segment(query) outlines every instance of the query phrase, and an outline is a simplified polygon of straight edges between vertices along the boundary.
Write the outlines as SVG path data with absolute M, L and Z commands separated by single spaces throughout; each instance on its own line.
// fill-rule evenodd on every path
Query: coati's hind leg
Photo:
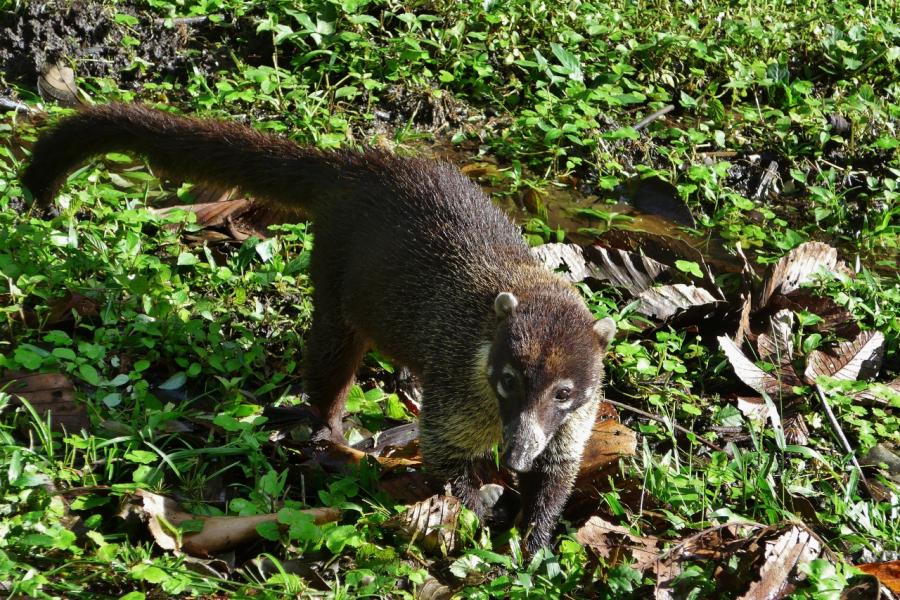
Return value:
M 347 395 L 353 383 L 356 371 L 368 347 L 367 340 L 361 336 L 346 324 L 336 310 L 328 304 L 329 299 L 322 300 L 318 296 L 314 302 L 313 321 L 306 347 L 305 370 L 305 388 L 311 405 L 320 418 L 319 428 L 313 433 L 313 439 L 344 443 L 342 420 Z

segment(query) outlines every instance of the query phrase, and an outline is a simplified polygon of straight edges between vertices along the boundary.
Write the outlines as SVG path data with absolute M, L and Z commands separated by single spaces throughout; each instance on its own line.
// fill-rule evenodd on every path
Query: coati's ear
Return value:
M 508 316 L 515 310 L 518 305 L 518 300 L 515 295 L 510 292 L 502 292 L 497 295 L 494 304 L 494 309 L 497 316 L 501 318 L 504 318 Z
M 613 318 L 607 317 L 598 321 L 593 325 L 593 329 L 598 341 L 601 351 L 605 352 L 615 335 L 617 328 Z

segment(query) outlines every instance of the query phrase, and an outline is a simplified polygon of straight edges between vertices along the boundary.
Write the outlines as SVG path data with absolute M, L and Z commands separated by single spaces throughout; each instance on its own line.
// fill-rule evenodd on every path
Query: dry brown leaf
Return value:
M 891 405 L 890 397 L 892 393 L 900 396 L 900 377 L 890 382 L 882 384 L 875 384 L 875 386 L 859 392 L 852 396 L 854 401 L 866 405 L 878 405 L 887 406 Z M 885 387 L 880 389 L 881 385 Z
M 0 389 L 11 395 L 26 399 L 43 419 L 50 413 L 54 430 L 64 430 L 71 433 L 90 428 L 90 422 L 85 406 L 75 400 L 74 386 L 67 376 L 59 373 L 7 373 L 0 381 Z
M 174 551 L 182 551 L 191 555 L 204 557 L 236 547 L 260 538 L 256 528 L 258 524 L 268 522 L 277 522 L 277 513 L 244 517 L 211 517 L 191 514 L 182 510 L 175 501 L 169 498 L 143 490 L 138 490 L 121 514 L 126 517 L 135 513 L 146 522 L 151 533 L 158 545 L 164 549 Z M 316 525 L 338 520 L 342 514 L 339 509 L 326 507 L 303 510 L 302 512 L 312 516 Z M 174 529 L 187 521 L 202 521 L 203 529 L 196 533 L 186 534 L 179 540 L 177 533 Z
M 708 307 L 711 313 L 714 306 L 721 302 L 705 289 L 695 286 L 683 284 L 671 284 L 647 289 L 638 295 L 640 302 L 637 312 L 656 319 L 663 321 L 673 317 L 682 312 L 692 308 L 701 306 Z
M 887 562 L 871 563 L 856 565 L 856 567 L 868 574 L 875 576 L 879 581 L 883 585 L 896 594 L 900 594 L 900 560 Z
M 416 591 L 416 600 L 449 600 L 452 596 L 452 592 L 449 587 L 445 585 L 432 576 L 428 574 L 423 583 Z
M 803 577 L 796 567 L 817 558 L 836 559 L 824 546 L 821 540 L 803 524 L 789 523 L 778 526 L 764 526 L 752 523 L 730 523 L 705 530 L 686 539 L 665 553 L 656 565 L 657 580 L 656 599 L 670 599 L 680 597 L 674 583 L 684 566 L 692 561 L 715 561 L 721 564 L 737 564 L 737 569 L 715 569 L 717 591 L 712 597 L 726 593 L 748 599 L 764 598 L 773 600 L 782 598 L 792 591 L 794 582 Z
M 769 411 L 768 406 L 761 397 L 755 397 L 739 396 L 737 399 L 737 407 L 744 416 L 751 420 L 761 422 L 766 420 L 769 416 Z
M 761 359 L 777 365 L 785 363 L 789 365 L 794 353 L 792 334 L 794 318 L 793 312 L 788 310 L 781 310 L 770 318 L 770 331 L 760 334 L 757 339 L 757 348 Z
M 759 302 L 758 307 L 765 307 L 775 292 L 786 295 L 798 289 L 804 284 L 812 281 L 815 274 L 821 271 L 834 271 L 838 269 L 839 262 L 837 256 L 837 250 L 830 245 L 818 242 L 807 242 L 792 250 L 777 262 L 766 282 Z
M 765 393 L 775 397 L 788 396 L 793 395 L 792 386 L 798 386 L 802 384 L 792 368 L 777 372 L 778 376 L 767 373 L 757 366 L 748 358 L 742 352 L 728 336 L 721 336 L 717 338 L 722 349 L 725 353 L 739 379 L 759 393 Z
M 658 282 L 671 268 L 642 254 L 621 250 L 604 248 L 596 245 L 585 249 L 585 253 L 593 265 L 594 277 L 599 280 L 607 282 L 611 285 L 628 290 L 633 296 L 637 296 Z
M 765 543 L 765 561 L 759 570 L 759 579 L 752 583 L 740 600 L 772 600 L 784 597 L 793 590 L 792 576 L 796 577 L 796 569 L 799 565 L 808 563 L 820 556 L 822 551 L 822 544 L 805 526 L 791 526 L 777 537 Z
M 38 80 L 38 90 L 44 98 L 52 98 L 62 105 L 71 107 L 81 105 L 81 101 L 76 83 L 74 69 L 59 63 L 45 65 Z
M 585 447 L 579 471 L 579 478 L 588 475 L 608 465 L 617 464 L 619 458 L 636 454 L 637 442 L 636 435 L 634 431 L 615 420 L 610 419 L 595 422 L 591 435 Z
M 393 518 L 389 522 L 391 526 L 395 527 L 404 538 L 414 541 L 420 545 L 427 553 L 438 556 L 446 556 L 454 551 L 457 545 L 457 533 L 458 521 L 462 505 L 458 499 L 452 496 L 442 495 L 434 495 L 411 506 L 407 510 Z
M 579 282 L 593 276 L 593 271 L 586 261 L 582 248 L 575 244 L 553 243 L 532 247 L 532 252 L 547 268 L 558 273 L 571 282 Z
M 161 208 L 151 208 L 150 212 L 162 217 L 170 215 L 177 211 L 191 212 L 195 214 L 197 224 L 206 227 L 216 227 L 223 226 L 228 218 L 235 218 L 248 210 L 253 205 L 250 200 L 242 198 L 233 200 L 199 203 Z
M 631 567 L 639 571 L 643 571 L 653 566 L 659 556 L 659 540 L 654 537 L 641 537 L 633 535 L 628 529 L 608 522 L 594 515 L 577 531 L 576 538 L 579 543 L 590 548 L 606 561 L 608 565 L 615 566 L 627 560 Z
M 851 339 L 861 333 L 856 320 L 850 312 L 836 303 L 833 299 L 825 296 L 817 296 L 812 289 L 801 288 L 792 292 L 788 295 L 777 294 L 772 297 L 766 311 L 776 311 L 786 309 L 794 312 L 807 311 L 815 314 L 821 318 L 821 322 L 813 325 L 811 329 L 821 333 L 833 333 L 844 339 Z
M 869 330 L 862 333 L 853 340 L 840 343 L 835 347 L 826 351 L 814 350 L 807 358 L 807 367 L 804 373 L 807 382 L 813 384 L 818 376 L 826 376 L 841 380 L 865 380 L 875 375 L 880 367 L 883 357 L 885 345 L 884 335 L 878 331 Z
M 749 319 L 752 306 L 752 296 L 748 293 L 742 296 L 741 304 L 742 308 L 739 317 L 739 321 L 738 328 L 735 333 L 734 340 L 735 344 L 739 347 L 743 344 L 745 337 L 750 330 L 750 319 Z

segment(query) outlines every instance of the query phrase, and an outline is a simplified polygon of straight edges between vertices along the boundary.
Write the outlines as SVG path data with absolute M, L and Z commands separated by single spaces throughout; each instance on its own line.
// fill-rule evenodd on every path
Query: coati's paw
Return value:
M 517 495 L 499 484 L 485 484 L 478 489 L 478 497 L 481 502 L 484 523 L 499 530 L 506 529 L 512 526 L 519 509 Z
M 321 426 L 315 427 L 310 437 L 310 441 L 315 442 L 329 442 L 335 444 L 344 445 L 348 444 L 343 434 L 342 429 L 334 428 L 327 425 L 319 425 Z
M 490 484 L 483 484 L 479 490 L 479 496 L 486 509 L 490 510 L 493 509 L 503 494 L 504 488 L 498 484 L 489 483 Z

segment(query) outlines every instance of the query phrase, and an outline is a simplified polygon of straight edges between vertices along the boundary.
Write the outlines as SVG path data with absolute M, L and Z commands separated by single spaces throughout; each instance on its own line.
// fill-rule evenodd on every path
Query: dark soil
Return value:
M 180 55 L 189 38 L 184 27 L 167 28 L 161 23 L 126 6 L 119 7 L 118 12 L 138 18 L 141 32 L 136 36 L 129 27 L 115 21 L 115 11 L 99 2 L 90 0 L 71 2 L 52 0 L 48 2 L 27 2 L 16 11 L 4 13 L 0 18 L 0 68 L 9 78 L 22 81 L 33 87 L 44 66 L 59 63 L 74 67 L 78 75 L 107 76 L 126 82 L 140 80 L 144 74 L 139 68 L 133 68 L 136 59 L 147 61 L 155 68 L 147 76 L 159 80 L 159 74 L 179 70 L 184 60 Z M 128 38 L 140 40 L 136 45 L 129 45 Z

